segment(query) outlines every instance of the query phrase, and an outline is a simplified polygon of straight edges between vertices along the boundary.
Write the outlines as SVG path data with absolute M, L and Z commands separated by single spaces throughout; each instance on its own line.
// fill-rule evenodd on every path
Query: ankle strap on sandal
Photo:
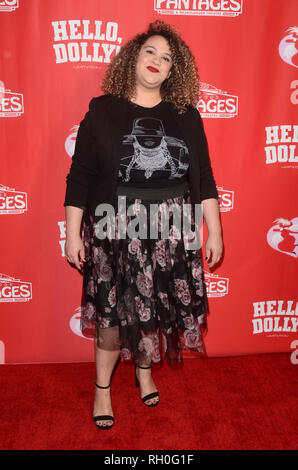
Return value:
M 99 386 L 96 382 L 95 380 L 94 382 L 95 386 L 102 389 L 106 389 L 110 387 L 110 385 L 106 386 Z

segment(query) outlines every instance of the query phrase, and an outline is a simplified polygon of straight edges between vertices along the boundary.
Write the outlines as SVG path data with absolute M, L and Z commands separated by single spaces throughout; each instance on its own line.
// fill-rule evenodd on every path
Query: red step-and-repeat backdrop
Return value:
M 91 98 L 102 94 L 101 81 L 112 58 L 126 41 L 146 29 L 150 22 L 160 19 L 175 26 L 195 55 L 201 82 L 201 96 L 197 106 L 204 120 L 214 175 L 219 193 L 225 255 L 215 268 L 204 266 L 210 309 L 205 345 L 209 357 L 274 352 L 292 352 L 297 346 L 298 303 L 297 298 L 298 216 L 297 210 L 298 130 L 297 120 L 298 86 L 298 51 L 297 0 L 50 0 L 0 0 L 0 137 L 1 159 L 0 202 L 1 226 L 0 313 L 0 363 L 22 363 L 73 362 L 93 360 L 93 339 L 82 337 L 79 326 L 82 286 L 82 275 L 65 260 L 65 211 L 63 205 L 68 171 L 73 153 L 78 126 L 87 111 Z M 204 224 L 204 244 L 208 229 Z M 184 357 L 196 355 L 186 351 Z

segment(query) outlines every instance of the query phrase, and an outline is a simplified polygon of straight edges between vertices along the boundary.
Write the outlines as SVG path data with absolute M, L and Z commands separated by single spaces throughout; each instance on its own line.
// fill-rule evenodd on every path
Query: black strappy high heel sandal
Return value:
M 98 428 L 106 430 L 111 428 L 114 425 L 114 417 L 110 415 L 100 415 L 102 416 L 97 416 L 93 417 L 94 422 L 95 424 Z M 102 420 L 113 421 L 113 424 L 109 425 L 100 425 L 95 422 L 100 420 Z M 105 387 L 101 386 L 100 386 L 94 381 L 95 386 L 102 389 L 106 389 L 110 387 L 110 385 Z
M 157 397 L 159 398 L 159 392 L 154 392 L 152 393 L 147 395 L 142 398 L 143 403 L 147 406 L 152 407 L 157 406 L 159 403 L 159 399 L 154 403 L 149 404 L 145 403 L 148 400 L 152 398 Z M 140 365 L 135 365 L 135 379 L 136 387 L 139 387 L 140 385 L 139 381 L 136 374 L 136 368 L 138 367 L 143 369 L 147 369 L 152 368 L 152 365 L 147 367 L 139 366 Z

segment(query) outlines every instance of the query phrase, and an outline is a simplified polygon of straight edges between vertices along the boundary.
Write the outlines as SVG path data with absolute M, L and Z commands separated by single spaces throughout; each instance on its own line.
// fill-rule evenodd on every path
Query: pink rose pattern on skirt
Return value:
M 120 354 L 124 360 L 133 360 L 136 364 L 147 365 L 160 361 L 164 352 L 168 364 L 181 363 L 181 350 L 192 350 L 206 354 L 202 336 L 207 326 L 206 318 L 209 308 L 202 264 L 202 250 L 185 250 L 184 237 L 178 238 L 172 215 L 169 224 L 171 237 L 162 239 L 160 233 L 162 226 L 158 223 L 159 230 L 157 239 L 143 239 L 139 238 L 113 239 L 108 237 L 100 241 L 95 235 L 96 220 L 85 211 L 83 219 L 83 238 L 86 259 L 83 274 L 83 290 L 80 326 L 83 335 L 95 337 L 98 347 L 108 350 L 120 349 Z M 184 195 L 157 203 L 175 204 L 182 210 L 182 205 L 186 203 L 190 204 L 190 193 L 188 190 Z M 158 201 L 153 201 L 127 198 L 127 207 L 131 204 L 144 204 L 149 215 L 150 204 Z M 127 223 L 135 217 L 127 216 Z

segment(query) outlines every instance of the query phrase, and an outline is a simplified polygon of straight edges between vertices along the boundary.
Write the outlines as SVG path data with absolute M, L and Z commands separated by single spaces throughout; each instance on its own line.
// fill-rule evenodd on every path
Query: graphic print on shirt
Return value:
M 160 119 L 148 117 L 141 117 L 133 120 L 133 124 L 131 133 L 124 136 L 122 142 L 122 148 L 126 156 L 120 157 L 120 167 L 118 176 L 126 183 L 132 179 L 131 170 L 141 171 L 143 175 L 148 181 L 156 171 L 166 172 L 162 178 L 169 179 L 181 178 L 186 172 L 189 166 L 188 160 L 189 154 L 188 148 L 183 140 L 173 137 L 165 135 L 164 126 Z

